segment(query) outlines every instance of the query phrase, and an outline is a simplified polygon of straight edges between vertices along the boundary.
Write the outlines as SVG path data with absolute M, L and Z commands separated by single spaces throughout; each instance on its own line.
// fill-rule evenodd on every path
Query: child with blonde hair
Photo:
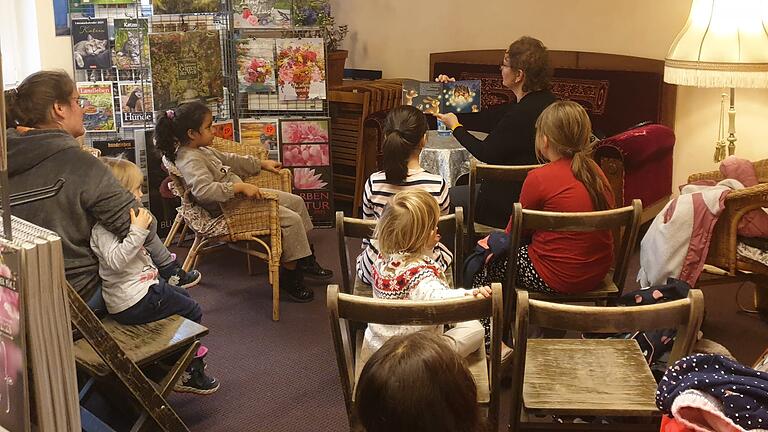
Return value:
M 437 229 L 440 211 L 436 201 L 432 195 L 422 190 L 411 189 L 396 193 L 385 209 L 375 229 L 374 238 L 378 241 L 380 253 L 373 266 L 373 297 L 378 299 L 423 301 L 456 298 L 471 295 L 489 297 L 492 291 L 487 287 L 479 287 L 472 290 L 450 288 L 442 269 L 432 257 L 432 250 L 440 239 Z M 460 322 L 442 335 L 451 348 L 464 358 L 482 346 L 484 331 L 480 321 Z M 369 324 L 365 334 L 361 357 L 366 359 L 377 350 L 391 337 L 426 330 L 442 334 L 442 326 L 408 326 Z
M 591 212 L 614 208 L 614 200 L 610 185 L 600 168 L 591 158 L 592 144 L 590 140 L 591 122 L 583 106 L 571 101 L 557 101 L 543 110 L 536 123 L 536 153 L 538 158 L 546 162 L 544 166 L 531 171 L 524 182 L 520 198 L 521 205 L 525 209 L 559 212 Z M 518 252 L 517 285 L 531 291 L 554 293 L 583 293 L 597 288 L 613 263 L 613 239 L 610 231 L 572 232 L 538 230 L 533 232 L 530 243 L 520 248 Z M 505 257 L 500 257 L 474 276 L 473 287 L 503 281 L 507 265 Z M 512 222 L 511 217 L 505 232 L 511 233 Z
M 160 277 L 158 271 L 144 245 L 152 218 L 151 214 L 143 207 L 139 207 L 139 211 L 129 210 L 131 223 L 128 234 L 122 241 L 98 222 L 93 228 L 90 241 L 91 248 L 99 260 L 99 274 L 102 280 L 102 293 L 108 311 L 117 322 L 128 325 L 136 325 L 157 321 L 176 314 L 199 323 L 202 317 L 200 305 L 192 299 L 186 290 L 169 283 Z M 204 359 L 208 348 L 201 347 L 196 356 L 190 364 L 182 379 L 174 388 L 177 391 L 201 394 L 210 394 L 218 390 L 219 382 L 214 378 L 206 375 Z M 120 184 L 140 201 L 142 194 L 141 187 L 143 175 L 138 167 L 130 161 L 119 158 L 102 158 Z
M 366 181 L 362 197 L 362 215 L 364 220 L 378 220 L 392 196 L 403 190 L 416 189 L 427 191 L 437 202 L 443 215 L 449 214 L 450 202 L 447 183 L 440 175 L 429 173 L 420 166 L 419 159 L 427 140 L 427 122 L 424 114 L 413 106 L 403 105 L 391 110 L 385 119 L 383 150 L 383 170 L 372 174 Z M 366 238 L 362 240 L 364 249 L 357 259 L 357 273 L 360 281 L 366 285 L 372 285 L 372 271 L 373 263 L 379 253 L 376 243 Z M 453 260 L 453 254 L 443 243 L 437 243 L 431 255 L 444 271 L 448 271 Z

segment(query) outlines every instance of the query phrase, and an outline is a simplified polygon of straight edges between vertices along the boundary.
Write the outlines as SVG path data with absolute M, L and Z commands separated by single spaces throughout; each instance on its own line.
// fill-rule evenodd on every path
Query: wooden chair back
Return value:
M 522 183 L 530 171 L 543 165 L 526 165 L 516 166 L 494 165 L 479 163 L 473 158 L 470 163 L 469 188 L 469 208 L 467 209 L 468 229 L 468 237 L 470 242 L 474 242 L 477 235 L 488 235 L 487 230 L 477 226 L 475 223 L 479 209 L 476 208 L 477 201 L 476 186 L 484 182 L 507 183 Z
M 353 215 L 357 216 L 361 200 L 366 177 L 364 175 L 365 161 L 363 137 L 363 124 L 370 111 L 371 92 L 334 89 L 330 91 L 328 97 L 331 116 L 331 133 L 330 142 L 333 173 L 334 197 L 338 200 L 348 201 L 352 203 Z
M 515 292 L 516 299 L 515 318 L 513 330 L 512 393 L 511 430 L 516 430 L 522 405 L 523 377 L 524 379 L 529 326 L 582 332 L 609 333 L 644 331 L 659 329 L 676 329 L 677 333 L 669 359 L 669 365 L 691 353 L 703 320 L 704 306 L 703 293 L 699 290 L 691 289 L 685 299 L 645 306 L 601 307 L 562 304 L 529 299 L 528 292 L 520 290 Z M 617 365 L 603 365 L 616 367 Z
M 491 318 L 492 327 L 489 379 L 490 400 L 489 405 L 489 420 L 497 428 L 499 411 L 500 359 L 502 311 L 502 296 L 500 284 L 492 284 L 493 294 L 491 298 L 480 298 L 469 297 L 437 301 L 398 301 L 377 299 L 340 293 L 338 285 L 328 285 L 327 305 L 339 372 L 347 410 L 351 427 L 355 417 L 354 400 L 356 359 L 355 354 L 355 338 L 350 331 L 350 323 L 372 323 L 394 325 L 439 325 L 487 318 Z
M 642 210 L 642 205 L 640 199 L 634 199 L 631 206 L 602 211 L 590 212 L 573 212 L 569 213 L 549 212 L 523 209 L 520 203 L 515 203 L 513 209 L 513 218 L 506 278 L 506 287 L 513 290 L 518 288 L 515 282 L 518 270 L 517 261 L 517 251 L 521 245 L 523 231 L 528 230 L 569 231 L 583 232 L 609 230 L 613 232 L 615 258 L 614 259 L 613 274 L 611 279 L 618 289 L 616 297 L 621 296 L 628 269 L 629 260 L 637 238 Z M 512 313 L 511 309 L 504 312 Z
M 349 259 L 346 242 L 346 238 L 364 239 L 372 237 L 377 221 L 345 217 L 342 211 L 337 211 L 336 216 L 336 230 L 341 272 L 342 286 L 342 292 L 351 294 L 353 285 L 349 267 Z M 451 250 L 454 254 L 453 267 L 453 278 L 454 286 L 459 286 L 462 277 L 463 259 L 463 211 L 462 207 L 456 207 L 454 214 L 440 216 L 438 224 L 438 230 L 442 236 L 455 239 Z

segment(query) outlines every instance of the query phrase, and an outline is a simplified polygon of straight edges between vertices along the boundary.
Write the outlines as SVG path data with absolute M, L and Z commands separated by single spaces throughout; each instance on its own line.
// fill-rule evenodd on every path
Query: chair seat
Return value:
M 481 404 L 488 404 L 490 401 L 490 386 L 488 366 L 484 347 L 482 347 L 471 354 L 466 358 L 467 366 L 471 373 L 476 384 L 477 390 L 477 402 Z M 359 330 L 356 334 L 355 355 L 355 359 L 360 359 L 364 330 Z M 357 385 L 360 375 L 366 362 L 358 361 L 355 364 L 355 387 L 353 390 L 353 401 L 355 396 Z
M 562 302 L 575 301 L 586 301 L 603 299 L 616 297 L 620 294 L 617 286 L 613 281 L 613 272 L 610 272 L 603 280 L 598 288 L 592 291 L 575 294 L 552 294 L 537 292 L 529 292 L 529 298 L 538 300 Z
M 109 318 L 103 320 L 104 327 L 133 362 L 140 366 L 150 363 L 176 351 L 187 348 L 192 342 L 208 334 L 208 328 L 180 316 L 175 315 L 159 321 L 140 325 L 122 325 Z M 110 369 L 85 339 L 81 339 L 74 343 L 73 349 L 78 366 L 85 368 L 91 375 L 104 376 L 110 374 Z
M 528 341 L 523 389 L 523 406 L 527 412 L 558 415 L 635 416 L 650 416 L 658 413 L 655 402 L 656 383 L 636 341 L 632 340 L 607 339 L 603 340 L 534 339 Z

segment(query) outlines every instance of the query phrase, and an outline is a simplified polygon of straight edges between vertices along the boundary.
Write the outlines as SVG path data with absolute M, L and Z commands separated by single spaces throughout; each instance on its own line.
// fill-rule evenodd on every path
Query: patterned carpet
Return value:
M 281 303 L 281 321 L 271 322 L 271 293 L 264 273 L 248 277 L 244 255 L 225 249 L 202 258 L 199 270 L 204 273 L 203 283 L 189 291 L 202 306 L 204 313 L 203 324 L 210 328 L 210 335 L 203 341 L 210 349 L 208 371 L 220 379 L 222 387 L 215 395 L 205 397 L 175 394 L 169 399 L 192 431 L 290 431 L 335 432 L 348 430 L 346 417 L 325 307 L 325 284 L 312 282 L 317 298 L 310 304 Z M 735 301 L 736 284 L 704 288 L 708 314 L 703 329 L 705 336 L 727 346 L 740 361 L 750 365 L 768 345 L 768 324 L 753 316 L 738 313 Z M 333 269 L 337 276 L 333 282 L 338 283 L 339 266 L 334 230 L 316 230 L 313 239 L 321 263 Z M 633 259 L 626 290 L 634 289 L 638 260 L 637 254 Z M 749 304 L 752 288 L 748 286 L 741 292 L 742 304 Z M 507 399 L 502 398 L 503 419 L 507 416 Z M 185 249 L 175 249 L 183 257 Z

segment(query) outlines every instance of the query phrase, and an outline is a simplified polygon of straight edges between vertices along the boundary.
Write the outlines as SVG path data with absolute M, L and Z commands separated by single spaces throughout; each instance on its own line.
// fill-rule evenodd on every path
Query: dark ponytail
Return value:
M 383 166 L 387 182 L 393 184 L 400 184 L 406 179 L 408 171 L 407 165 L 410 157 L 417 151 L 427 129 L 427 124 L 424 114 L 414 106 L 402 105 L 391 110 L 386 119 L 384 127 L 383 160 Z
M 59 103 L 68 105 L 72 103 L 71 99 L 75 89 L 75 84 L 65 71 L 41 71 L 32 74 L 25 78 L 17 88 L 9 90 L 4 93 L 6 109 L 6 123 L 8 128 L 19 126 L 34 128 L 49 124 L 52 120 L 51 114 L 54 103 Z
M 174 162 L 176 158 L 176 154 L 177 146 L 181 146 L 186 145 L 189 141 L 188 130 L 200 131 L 207 114 L 211 114 L 210 108 L 201 102 L 190 102 L 181 105 L 174 109 L 161 112 L 155 126 L 154 138 L 156 146 L 169 161 Z

